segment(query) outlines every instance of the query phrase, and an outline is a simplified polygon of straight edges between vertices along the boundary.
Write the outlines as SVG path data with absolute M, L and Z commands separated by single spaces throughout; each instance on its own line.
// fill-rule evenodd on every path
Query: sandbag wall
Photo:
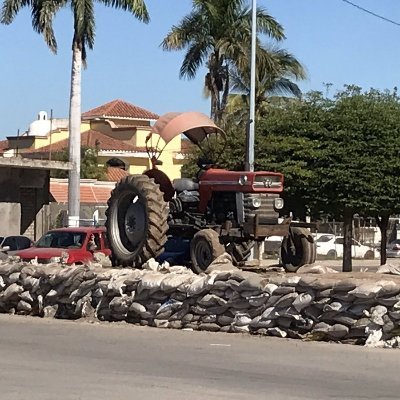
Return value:
M 17 263 L 0 263 L 0 312 L 74 319 L 85 317 L 106 321 L 122 321 L 155 327 L 230 332 L 238 332 L 315 340 L 328 340 L 359 344 L 398 347 L 400 343 L 400 277 L 380 274 L 365 274 L 362 279 L 350 278 L 343 279 L 341 274 L 314 275 L 310 274 L 273 274 L 266 276 L 234 269 L 223 271 L 214 270 L 207 275 L 199 276 L 182 267 L 162 267 L 154 264 L 145 266 L 144 270 L 94 268 L 93 266 L 32 265 Z

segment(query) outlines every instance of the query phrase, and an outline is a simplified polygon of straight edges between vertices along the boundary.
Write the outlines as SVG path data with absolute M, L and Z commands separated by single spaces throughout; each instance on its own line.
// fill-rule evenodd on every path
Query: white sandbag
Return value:
M 166 278 L 166 275 L 158 272 L 149 272 L 144 275 L 143 275 L 141 280 L 138 285 L 137 291 L 139 292 L 144 289 L 151 290 L 159 290 L 161 286 L 162 281 Z
M 201 298 L 196 302 L 201 305 L 207 307 L 218 305 L 225 305 L 227 302 L 228 301 L 218 296 L 211 294 L 207 294 L 203 297 Z
M 268 328 L 267 330 L 267 334 L 273 336 L 275 336 L 283 338 L 287 337 L 287 332 L 278 327 L 274 327 L 272 328 Z
M 400 266 L 396 265 L 388 264 L 384 264 L 386 265 L 382 265 L 377 269 L 376 273 L 385 274 L 400 275 Z
M 387 308 L 381 305 L 377 305 L 379 306 L 373 307 L 371 309 L 371 318 L 370 316 L 371 321 L 377 325 L 381 326 L 385 325 L 384 324 L 383 316 L 387 314 Z
M 24 292 L 24 288 L 16 283 L 13 283 L 5 289 L 5 290 L 2 294 L 1 298 L 3 301 L 7 301 L 11 299 L 16 297 L 23 292 Z
M 328 304 L 326 304 L 324 305 L 323 310 L 325 312 L 331 311 L 342 312 L 346 311 L 351 305 L 352 304 L 343 303 L 336 301 L 333 302 Z
M 292 304 L 293 307 L 299 312 L 301 312 L 305 307 L 309 306 L 314 299 L 314 297 L 311 293 L 307 292 L 303 293 L 300 293 L 294 300 Z
M 152 258 L 146 262 L 146 263 L 142 265 L 142 269 L 145 270 L 155 271 L 159 271 L 160 267 L 161 267 L 159 263 Z
M 334 273 L 338 273 L 338 271 L 326 266 L 305 264 L 307 265 L 305 265 L 300 267 L 296 272 L 296 273 L 301 274 L 319 274 Z
M 189 297 L 196 296 L 202 293 L 206 290 L 211 287 L 214 281 L 215 277 L 215 275 L 204 275 L 202 276 L 198 276 L 188 285 L 187 289 L 187 293 Z
M 274 294 L 273 293 L 278 287 L 277 285 L 272 283 L 268 283 L 266 286 L 265 284 L 264 291 L 270 295 Z
M 365 346 L 368 347 L 379 348 L 384 346 L 384 342 L 381 339 L 383 334 L 382 329 L 369 330 L 367 327 L 366 332 L 367 335 L 368 333 L 368 337 L 365 343 Z
M 242 327 L 244 326 L 248 326 L 252 321 L 252 320 L 249 315 L 250 314 L 244 313 L 236 313 L 236 314 L 232 323 L 233 325 Z
M 232 258 L 229 254 L 225 252 L 214 260 L 207 268 L 204 273 L 208 274 L 215 273 L 221 271 L 238 271 L 238 268 L 233 265 Z
M 189 274 L 167 274 L 161 282 L 160 287 L 161 290 L 168 293 L 177 290 L 178 287 L 187 283 L 191 280 L 193 275 Z
M 32 305 L 27 302 L 23 300 L 20 300 L 17 305 L 17 310 L 26 313 L 28 313 L 32 311 Z
M 298 294 L 296 293 L 289 293 L 283 296 L 273 305 L 278 308 L 287 307 L 291 306 L 295 299 L 297 298 Z
M 260 291 L 264 289 L 268 282 L 266 278 L 261 276 L 257 274 L 253 274 L 248 277 L 249 278 L 242 280 L 237 288 L 238 292 L 239 291 L 259 290 Z
M 346 326 L 341 324 L 334 324 L 328 328 L 327 334 L 328 338 L 332 339 L 333 340 L 340 340 L 344 338 L 348 335 L 350 329 Z
M 365 299 L 376 298 L 382 287 L 382 286 L 374 282 L 368 282 L 361 284 L 349 292 L 349 294 L 353 294 L 354 296 L 358 298 Z

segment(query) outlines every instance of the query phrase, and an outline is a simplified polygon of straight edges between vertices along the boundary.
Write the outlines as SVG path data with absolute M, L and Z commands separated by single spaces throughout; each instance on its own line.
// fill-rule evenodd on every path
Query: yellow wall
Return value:
M 118 119 L 110 122 L 106 121 L 83 121 L 81 125 L 81 133 L 90 129 L 95 130 L 138 147 L 144 148 L 146 145 L 146 140 L 151 128 L 146 126 L 138 126 L 137 128 L 115 129 L 112 128 L 112 122 L 118 123 Z M 181 168 L 183 161 L 175 159 L 175 154 L 181 152 L 181 137 L 179 136 L 171 140 L 163 151 L 159 159 L 163 164 L 157 167 L 167 174 L 171 180 L 181 177 Z M 116 156 L 128 165 L 128 172 L 131 174 L 141 174 L 152 167 L 149 158 L 145 157 L 122 157 Z M 52 131 L 51 138 L 52 144 L 62 141 L 68 138 L 70 132 L 63 130 Z M 50 137 L 43 137 L 35 136 L 32 148 L 37 149 L 50 145 Z M 99 157 L 99 165 L 106 165 L 107 160 L 113 158 L 111 157 Z M 153 146 L 157 146 L 158 135 L 153 135 Z M 161 138 L 157 148 L 161 150 L 164 146 L 164 142 Z M 137 122 L 144 125 L 144 121 Z

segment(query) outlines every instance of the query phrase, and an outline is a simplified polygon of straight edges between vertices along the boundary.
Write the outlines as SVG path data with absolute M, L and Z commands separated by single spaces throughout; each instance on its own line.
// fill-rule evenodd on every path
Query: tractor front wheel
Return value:
M 203 229 L 195 234 L 191 242 L 190 249 L 191 262 L 192 264 L 191 266 L 193 271 L 198 274 L 204 272 L 207 268 L 214 260 L 225 252 L 225 247 L 219 242 L 219 236 L 217 232 L 211 229 Z
M 296 272 L 302 265 L 314 263 L 316 258 L 316 245 L 312 236 L 309 230 L 305 228 L 291 227 L 288 236 L 283 239 L 281 249 L 281 261 L 285 269 L 290 272 Z
M 132 175 L 122 179 L 112 192 L 108 204 L 106 226 L 108 238 L 112 252 L 113 265 L 128 266 L 140 266 L 151 258 L 155 258 L 163 252 L 163 247 L 167 239 L 168 226 L 167 221 L 168 213 L 167 204 L 163 198 L 163 194 L 154 180 L 145 175 Z

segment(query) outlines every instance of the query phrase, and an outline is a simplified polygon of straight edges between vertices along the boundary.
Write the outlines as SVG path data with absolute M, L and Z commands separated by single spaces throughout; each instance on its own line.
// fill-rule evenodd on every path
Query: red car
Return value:
M 80 227 L 78 228 L 63 228 L 51 230 L 42 236 L 31 248 L 19 251 L 15 254 L 20 257 L 22 261 L 29 261 L 35 259 L 40 263 L 60 262 L 63 255 L 68 254 L 66 264 L 82 264 L 89 261 L 93 261 L 93 257 L 94 253 L 99 252 L 103 253 L 108 256 L 112 254 L 108 246 L 104 227 Z

